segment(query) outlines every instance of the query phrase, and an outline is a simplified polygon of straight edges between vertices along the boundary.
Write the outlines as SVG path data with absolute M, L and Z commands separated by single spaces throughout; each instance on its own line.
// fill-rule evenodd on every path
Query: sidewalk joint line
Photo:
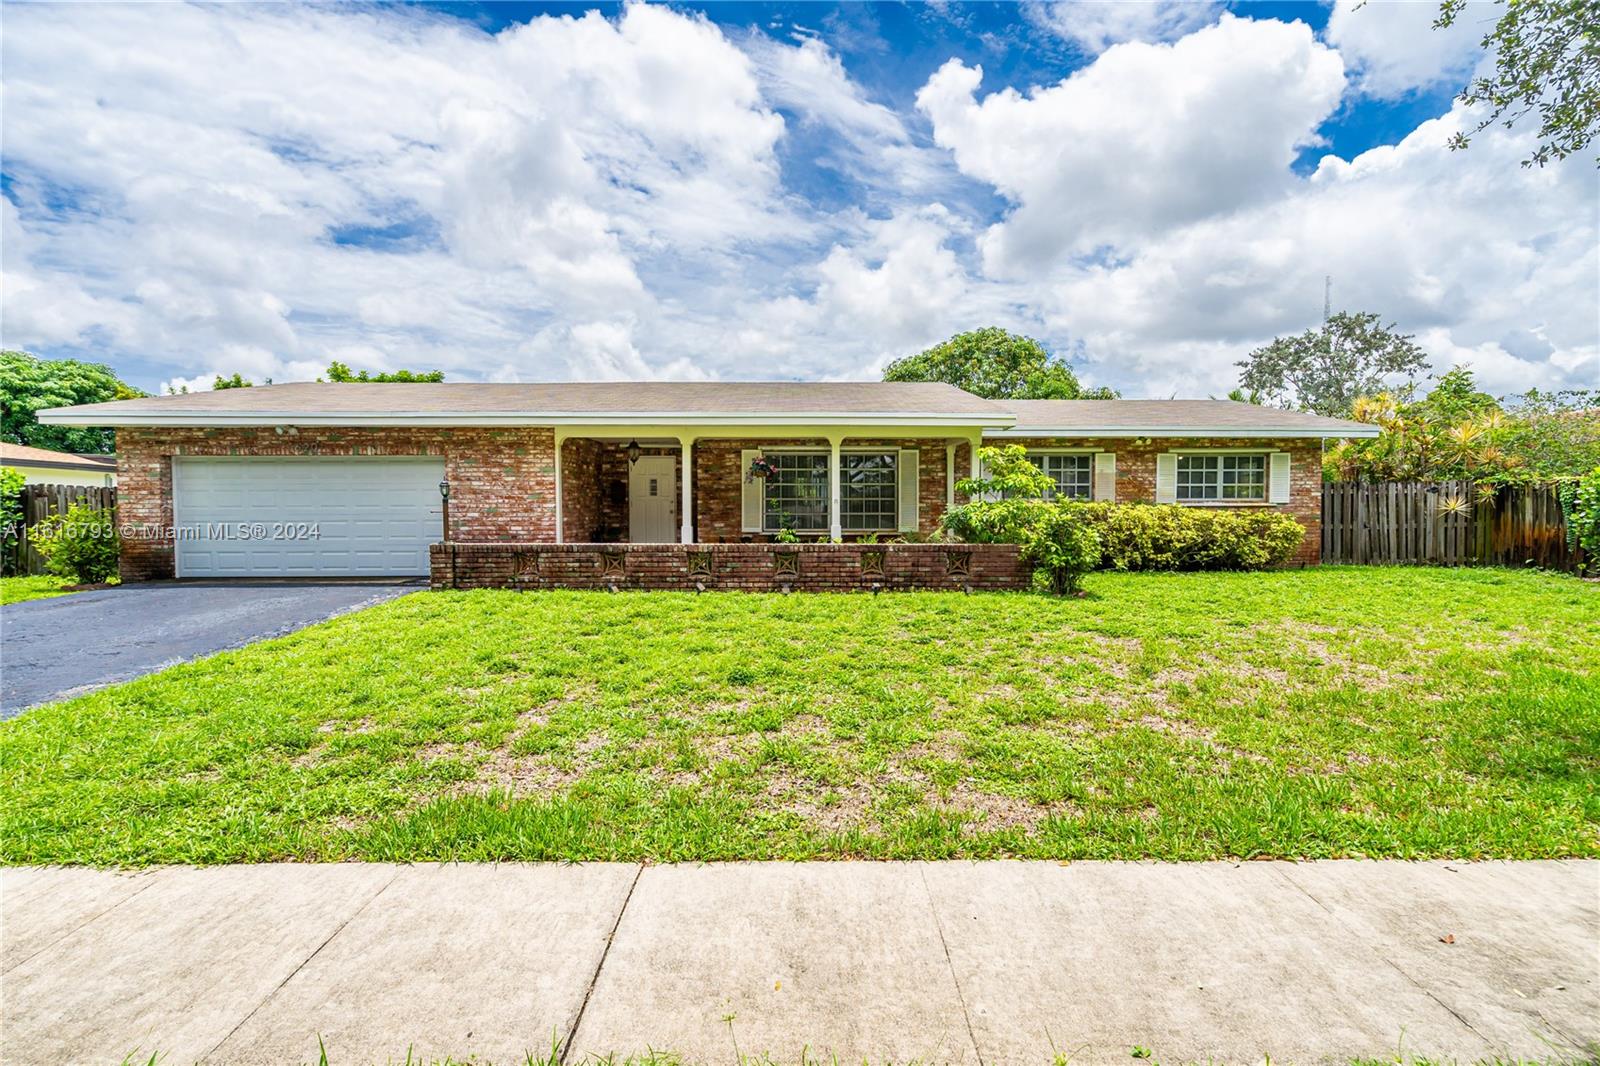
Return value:
M 61 934 L 26 957 L 5 968 L 3 974 L 8 974 L 69 938 L 107 914 L 133 899 L 148 889 L 159 876 L 160 870 L 145 877 L 145 883 L 130 893 L 103 909 L 95 913 Z
M 963 1016 L 970 1042 L 979 1066 L 983 1066 L 982 1053 L 977 1041 L 960 982 L 955 970 L 950 950 L 947 943 L 937 909 L 926 874 L 926 864 L 919 864 L 919 869 L 934 925 L 941 944 Z
M 1495 1046 L 1495 1041 L 1478 1030 L 1466 1017 L 1397 963 L 1376 945 L 1371 945 L 1368 950 L 1453 1017 L 1470 1032 L 1491 1047 Z M 1313 893 L 1289 875 L 1287 871 L 1280 868 L 1274 871 L 1279 877 L 1305 896 L 1337 922 L 1354 941 L 1365 943 L 1365 939 L 1357 929 L 1337 914 Z
M 591 976 L 579 1006 L 557 1057 L 558 1064 L 564 1066 L 574 1044 L 585 1013 L 627 908 L 646 864 L 640 862 L 637 867 L 605 940 L 600 957 Z
M 405 870 L 400 866 L 382 886 L 353 911 L 303 960 L 246 1014 L 227 1034 L 196 1061 L 203 1062 L 209 1059 L 303 969 L 357 917 L 392 885 Z

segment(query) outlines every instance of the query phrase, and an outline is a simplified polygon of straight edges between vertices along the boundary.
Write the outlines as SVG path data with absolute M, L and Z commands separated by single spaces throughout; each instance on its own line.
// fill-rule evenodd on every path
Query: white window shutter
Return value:
M 977 480 L 987 481 L 991 476 L 991 472 L 988 463 L 980 458 Z M 974 501 L 992 502 L 1001 499 L 1000 494 L 995 492 L 986 492 L 973 497 Z
M 919 452 L 914 449 L 901 449 L 898 453 L 897 465 L 898 479 L 898 503 L 899 521 L 898 528 L 900 532 L 916 532 L 919 526 Z
M 1289 502 L 1291 491 L 1291 457 L 1289 453 L 1275 452 L 1270 454 L 1269 501 L 1274 504 L 1285 504 Z
M 741 450 L 742 516 L 741 528 L 743 532 L 759 532 L 763 531 L 764 509 L 764 479 L 750 477 L 749 473 L 752 462 L 763 453 L 758 449 Z
M 1172 453 L 1161 453 L 1156 456 L 1156 470 L 1155 491 L 1156 503 L 1176 503 L 1177 456 Z
M 1092 499 L 1099 501 L 1116 501 L 1116 455 L 1112 452 L 1099 452 L 1093 456 L 1093 474 Z

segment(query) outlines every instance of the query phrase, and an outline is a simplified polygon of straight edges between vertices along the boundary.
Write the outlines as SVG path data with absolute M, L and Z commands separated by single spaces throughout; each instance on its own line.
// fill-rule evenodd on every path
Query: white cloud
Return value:
M 1323 37 L 1340 51 L 1356 74 L 1359 90 L 1374 97 L 1397 97 L 1414 90 L 1442 85 L 1459 86 L 1482 56 L 1480 41 L 1503 9 L 1485 1 L 1465 4 L 1452 27 L 1436 30 L 1431 25 L 1440 12 L 1438 3 L 1426 0 L 1335 0 Z
M 1102 52 L 1114 44 L 1130 41 L 1150 43 L 1177 39 L 1214 21 L 1223 9 L 1221 4 L 1203 0 L 1065 0 L 1057 2 L 1027 4 L 1024 9 L 1031 20 L 1090 54 Z
M 1314 326 L 1321 312 L 1323 275 L 1333 275 L 1335 307 L 1376 312 L 1416 335 L 1439 369 L 1470 362 L 1486 389 L 1503 393 L 1539 387 L 1593 386 L 1600 381 L 1595 293 L 1600 292 L 1600 235 L 1593 208 L 1593 172 L 1569 162 L 1535 171 L 1521 167 L 1527 135 L 1488 134 L 1464 154 L 1444 147 L 1450 132 L 1471 121 L 1459 110 L 1421 126 L 1396 146 L 1373 149 L 1348 162 L 1329 155 L 1310 178 L 1280 200 L 1178 229 L 1144 245 L 1123 263 L 1068 270 L 1036 293 L 1054 330 L 1075 332 L 1099 361 L 1116 364 L 1115 377 L 1133 380 L 1149 394 L 1222 392 L 1232 380 L 1235 360 L 1272 337 Z
M 11 194 L 0 202 L 4 343 L 98 358 L 141 371 L 139 383 L 208 386 L 215 373 L 304 381 L 335 359 L 370 369 L 444 369 L 452 379 L 874 378 L 884 363 L 962 330 L 997 323 L 1084 358 L 1084 377 L 1138 395 L 1219 395 L 1235 382 L 1233 362 L 1255 345 L 1316 323 L 1324 273 L 1334 274 L 1336 304 L 1393 318 L 1445 363 L 1469 359 L 1491 389 L 1594 383 L 1600 374 L 1592 171 L 1578 161 L 1524 170 L 1528 134 L 1488 130 L 1463 154 L 1442 147 L 1461 114 L 1424 125 L 1401 142 L 1297 177 L 1289 164 L 1341 102 L 1346 60 L 1375 78 L 1377 46 L 1338 32 L 1345 60 L 1302 25 L 1223 17 L 1171 44 L 1141 43 L 1182 29 L 1105 29 L 1103 54 L 1055 86 L 976 97 L 981 72 L 954 60 L 931 76 L 910 113 L 868 93 L 825 42 L 724 34 L 704 19 L 663 7 L 628 6 L 619 17 L 540 18 L 495 34 L 417 9 L 251 6 L 19 5 L 6 9 L 3 131 Z M 797 161 L 842 175 L 829 197 L 787 177 Z
M 962 172 L 990 183 L 1017 207 L 983 238 L 985 268 L 995 275 L 1019 276 L 1104 244 L 1127 245 L 1163 231 L 1282 194 L 1294 184 L 1289 165 L 1337 104 L 1344 85 L 1343 64 L 1336 53 L 1317 42 L 1306 25 L 1225 17 L 1172 45 L 1120 44 L 1058 84 L 1024 96 L 1011 88 L 975 100 L 982 72 L 953 59 L 944 65 L 919 92 L 916 104 L 932 120 L 936 142 L 950 149 Z

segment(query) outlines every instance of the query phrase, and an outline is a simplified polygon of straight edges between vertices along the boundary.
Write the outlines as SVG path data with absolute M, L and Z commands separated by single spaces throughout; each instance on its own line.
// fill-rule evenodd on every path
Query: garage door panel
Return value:
M 443 459 L 315 458 L 181 458 L 174 463 L 174 507 L 176 523 L 190 534 L 177 542 L 178 574 L 182 577 L 231 576 L 406 576 L 428 573 L 428 545 L 440 537 L 438 482 L 445 476 Z M 314 526 L 316 537 L 272 539 L 274 527 Z M 252 526 L 265 531 L 266 537 L 250 535 Z

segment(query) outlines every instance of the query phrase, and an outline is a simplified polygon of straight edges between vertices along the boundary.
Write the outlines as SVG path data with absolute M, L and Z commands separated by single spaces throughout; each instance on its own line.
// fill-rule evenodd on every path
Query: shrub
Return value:
M 34 526 L 30 534 L 30 541 L 43 558 L 51 573 L 83 583 L 102 583 L 117 574 L 120 543 L 113 511 L 75 503 L 63 514 L 53 515 Z
M 1024 449 L 1018 446 L 980 449 L 980 455 L 987 477 L 963 480 L 958 487 L 972 501 L 947 512 L 941 519 L 941 531 L 972 543 L 1008 543 L 1020 545 L 1022 559 L 1040 575 L 1051 592 L 1058 595 L 1079 591 L 1082 575 L 1097 567 L 1100 557 L 1099 539 L 1073 506 L 1044 500 L 1042 494 L 1052 486 L 1052 480 L 1026 459 Z
M 0 542 L 0 559 L 4 562 L 8 573 L 15 557 L 15 550 L 24 518 L 22 492 L 25 480 L 21 472 L 11 468 L 0 467 Z
M 1600 465 L 1573 483 L 1563 484 L 1559 490 L 1566 521 L 1569 546 L 1583 549 L 1586 556 L 1583 566 L 1584 570 L 1592 572 L 1600 569 Z
M 1084 522 L 1099 534 L 1102 568 L 1116 570 L 1248 570 L 1280 565 L 1291 558 L 1302 542 L 1305 530 L 1294 518 L 1274 511 L 1213 509 L 1169 505 L 1100 503 L 1068 504 L 1082 513 Z

